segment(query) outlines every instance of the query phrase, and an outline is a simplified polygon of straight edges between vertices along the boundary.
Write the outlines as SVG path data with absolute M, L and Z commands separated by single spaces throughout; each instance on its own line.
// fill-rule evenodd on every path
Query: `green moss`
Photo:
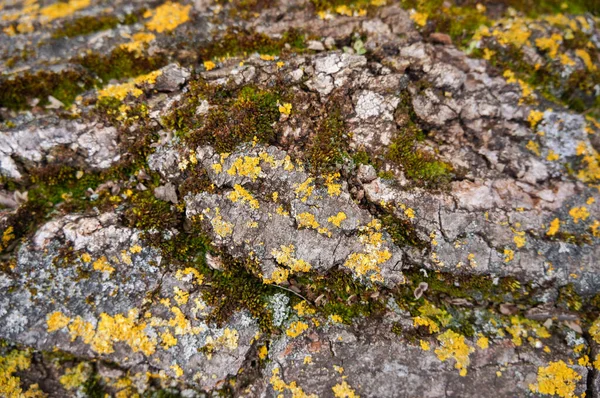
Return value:
M 201 60 L 206 61 L 214 59 L 219 59 L 224 57 L 243 56 L 254 53 L 270 55 L 279 55 L 286 51 L 302 52 L 306 49 L 304 34 L 297 30 L 290 30 L 285 32 L 280 39 L 274 39 L 264 34 L 253 31 L 230 29 L 220 39 L 212 42 L 199 50 L 199 56 Z M 290 46 L 289 50 L 284 49 L 286 44 Z
M 252 141 L 256 138 L 256 142 L 267 144 L 273 143 L 276 135 L 274 125 L 279 119 L 278 103 L 282 97 L 280 92 L 276 89 L 269 90 L 253 86 L 245 86 L 241 88 L 231 88 L 223 86 L 215 87 L 208 86 L 202 79 L 191 83 L 191 89 L 189 94 L 175 109 L 163 122 L 183 139 L 189 147 L 210 144 L 219 152 L 229 152 L 242 143 Z M 204 98 L 213 106 L 207 115 L 196 115 L 196 108 Z
M 559 289 L 559 295 L 557 301 L 557 303 L 559 306 L 572 311 L 580 311 L 583 305 L 583 301 L 581 297 L 575 290 L 573 284 L 569 284 L 564 286 Z
M 73 60 L 72 61 L 81 65 L 98 78 L 105 84 L 112 79 L 120 79 L 138 76 L 158 69 L 166 65 L 167 61 L 163 55 L 146 56 L 138 53 L 121 48 L 116 48 L 109 55 L 104 55 L 97 53 L 91 53 Z
M 317 11 L 331 11 L 335 9 L 340 6 L 344 6 L 348 7 L 353 10 L 365 9 L 369 7 L 372 2 L 369 0 L 310 0 L 313 4 Z
M 115 28 L 119 23 L 119 19 L 117 16 L 109 15 L 102 15 L 98 16 L 86 16 L 65 22 L 63 26 L 55 30 L 52 34 L 52 38 L 75 37 L 77 36 L 90 34 L 96 32 Z
M 378 288 L 366 286 L 356 279 L 347 271 L 333 269 L 323 276 L 312 272 L 294 277 L 295 285 L 300 289 L 303 296 L 314 302 L 318 297 L 319 299 L 315 306 L 318 312 L 325 317 L 332 315 L 339 315 L 345 324 L 350 324 L 356 317 L 374 317 L 383 313 L 385 309 L 385 301 L 382 294 L 379 298 Z
M 16 110 L 24 109 L 28 108 L 28 100 L 38 98 L 40 107 L 48 104 L 48 96 L 52 96 L 62 102 L 68 107 L 81 92 L 92 87 L 92 81 L 85 73 L 78 71 L 64 71 L 57 73 L 44 71 L 40 71 L 34 74 L 28 72 L 10 79 L 4 76 L 0 77 L 0 107 L 5 107 Z
M 348 145 L 349 141 L 344 119 L 337 101 L 333 100 L 329 101 L 324 111 L 325 115 L 317 124 L 314 135 L 307 144 L 306 153 L 306 159 L 310 167 L 315 171 L 323 171 L 331 168 L 342 161 L 349 149 Z
M 429 187 L 439 187 L 451 182 L 453 168 L 450 164 L 437 160 L 434 155 L 417 148 L 417 141 L 420 131 L 414 124 L 410 125 L 398 133 L 388 148 L 386 155 L 387 160 L 401 166 L 406 176 L 412 180 L 418 185 Z
M 385 231 L 389 233 L 394 243 L 400 247 L 411 246 L 421 249 L 429 247 L 429 243 L 419 238 L 414 225 L 407 219 L 401 219 L 395 216 L 392 211 L 389 210 L 380 206 L 376 206 L 379 212 L 378 217 L 382 223 Z

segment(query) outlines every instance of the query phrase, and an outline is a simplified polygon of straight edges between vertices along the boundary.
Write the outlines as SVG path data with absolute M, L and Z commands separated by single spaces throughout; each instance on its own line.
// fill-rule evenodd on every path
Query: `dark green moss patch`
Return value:
M 98 78 L 105 84 L 112 79 L 120 79 L 138 76 L 158 69 L 166 65 L 167 61 L 163 55 L 147 56 L 121 48 L 117 48 L 108 55 L 104 55 L 97 53 L 88 54 L 72 61 L 81 65 Z
M 39 99 L 39 105 L 42 106 L 48 104 L 48 96 L 52 96 L 62 102 L 67 106 L 73 103 L 75 97 L 85 90 L 93 87 L 93 80 L 83 72 L 77 71 L 65 71 L 58 73 L 44 71 L 40 71 L 34 74 L 28 72 L 13 78 L 4 77 L 0 77 L 0 107 L 5 107 L 16 110 L 24 109 L 28 107 L 28 101 L 35 98 Z
M 90 34 L 96 32 L 115 28 L 120 22 L 118 17 L 110 15 L 103 15 L 99 16 L 86 16 L 78 18 L 74 20 L 65 22 L 64 25 L 53 32 L 52 38 L 75 37 L 77 36 Z
M 253 31 L 230 29 L 218 40 L 210 43 L 199 50 L 199 58 L 204 61 L 226 57 L 239 56 L 244 56 L 253 53 L 257 53 L 265 55 L 279 55 L 286 51 L 300 52 L 306 50 L 304 34 L 297 30 L 290 30 L 284 33 L 280 39 L 274 39 L 264 34 Z M 290 46 L 289 50 L 284 49 L 286 44 Z

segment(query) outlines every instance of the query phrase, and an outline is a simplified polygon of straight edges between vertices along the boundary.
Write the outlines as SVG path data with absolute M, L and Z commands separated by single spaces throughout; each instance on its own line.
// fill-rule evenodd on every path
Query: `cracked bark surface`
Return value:
M 599 19 L 591 7 L 586 13 L 556 12 L 528 18 L 522 9 L 509 11 L 501 1 L 469 8 L 448 1 L 441 9 L 485 19 L 480 28 L 450 38 L 435 12 L 407 2 L 351 2 L 345 5 L 298 0 L 274 2 L 115 2 L 75 1 L 0 4 L 1 77 L 0 114 L 0 385 L 1 396 L 207 396 L 213 394 L 254 397 L 353 397 L 598 396 L 598 346 L 600 342 L 600 222 L 598 113 Z M 556 79 L 539 81 L 538 70 Z

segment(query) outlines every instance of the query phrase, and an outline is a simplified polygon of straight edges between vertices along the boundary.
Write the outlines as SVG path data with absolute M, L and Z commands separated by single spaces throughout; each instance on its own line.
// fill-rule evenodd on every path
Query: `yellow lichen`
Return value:
M 153 10 L 149 10 L 144 14 L 144 18 L 152 18 L 146 23 L 146 27 L 150 30 L 153 30 L 159 33 L 171 31 L 189 20 L 189 12 L 191 8 L 191 5 L 184 5 L 168 1 Z
M 102 272 L 106 272 L 110 275 L 115 269 L 114 267 L 110 266 L 106 257 L 107 256 L 103 256 L 93 262 L 93 266 L 94 270 Z
M 566 363 L 561 360 L 553 362 L 550 362 L 548 366 L 538 368 L 537 383 L 535 384 L 530 384 L 529 387 L 532 392 L 551 395 L 556 395 L 560 397 L 576 397 L 575 392 L 577 382 L 583 377 L 574 370 L 569 367 Z
M 504 262 L 507 263 L 513 260 L 514 258 L 514 251 L 510 249 L 506 248 L 504 250 Z
M 264 345 L 263 345 L 259 348 L 258 353 L 258 355 L 259 359 L 263 360 L 267 358 L 268 354 L 268 348 Z
M 93 324 L 84 320 L 84 319 L 78 316 L 68 325 L 70 335 L 71 337 L 71 341 L 75 341 L 78 337 L 82 338 L 83 342 L 86 344 L 90 344 L 93 338 L 95 333 L 95 329 Z
M 429 16 L 425 13 L 417 12 L 413 12 L 410 16 L 410 17 L 417 25 L 422 27 L 426 25 L 428 17 Z
M 301 227 L 307 228 L 318 229 L 320 225 L 319 224 L 316 220 L 314 215 L 310 213 L 306 212 L 297 214 L 296 219 L 298 223 L 298 227 L 303 228 Z
M 70 368 L 66 370 L 64 375 L 59 378 L 60 383 L 68 390 L 73 390 L 77 388 L 82 386 L 87 380 L 90 376 L 89 367 L 85 362 L 80 362 L 76 367 Z
M 486 337 L 483 336 L 479 338 L 478 339 L 476 343 L 479 348 L 483 349 L 487 349 L 489 346 L 489 339 Z
M 359 398 L 359 397 L 346 381 L 342 381 L 342 383 L 337 384 L 334 386 L 332 388 L 334 395 L 337 398 Z
M 334 182 L 336 179 L 340 177 L 340 173 L 336 172 L 325 176 L 325 184 L 327 188 L 328 195 L 333 197 L 334 196 L 339 196 L 341 193 L 341 189 L 342 185 Z
M 151 33 L 145 32 L 138 32 L 132 36 L 132 41 L 130 42 L 121 44 L 120 47 L 121 48 L 131 52 L 141 53 L 145 46 L 147 44 L 155 40 L 155 35 Z
M 290 244 L 289 246 L 280 245 L 280 249 L 273 249 L 271 253 L 275 259 L 278 264 L 286 266 L 293 272 L 307 272 L 311 269 L 311 265 L 302 259 L 298 259 L 293 256 L 295 249 L 294 245 Z
M 445 361 L 449 359 L 455 359 L 455 368 L 458 369 L 461 376 L 466 376 L 467 372 L 467 368 L 470 363 L 469 355 L 475 350 L 466 344 L 464 336 L 461 335 L 451 330 L 449 330 L 436 337 L 442 346 L 434 350 L 440 361 Z
M 286 331 L 286 335 L 292 338 L 298 337 L 300 335 L 305 331 L 308 329 L 308 325 L 306 323 L 299 321 L 295 321 L 288 327 Z
M 556 57 L 558 50 L 562 41 L 562 36 L 556 33 L 549 37 L 544 37 L 536 39 L 535 43 L 538 48 L 542 50 L 547 51 L 550 58 L 553 59 Z
M 66 17 L 81 9 L 88 7 L 90 4 L 90 0 L 72 0 L 64 2 L 57 2 L 40 9 L 39 12 L 44 21 L 51 21 L 57 19 Z
M 538 156 L 542 155 L 541 154 L 539 146 L 539 144 L 531 140 L 530 139 L 525 147 Z
M 310 307 L 308 303 L 305 301 L 301 301 L 301 302 L 297 304 L 293 307 L 296 312 L 297 312 L 299 316 L 312 315 L 316 314 L 316 310 Z
M 576 225 L 580 220 L 584 221 L 588 218 L 590 214 L 586 207 L 582 206 L 580 207 L 574 207 L 569 211 L 569 215 L 573 218 L 573 221 Z
M 233 224 L 228 222 L 224 221 L 220 215 L 216 215 L 211 221 L 211 224 L 215 233 L 219 236 L 223 238 L 233 233 Z
M 422 340 L 419 341 L 421 349 L 425 351 L 429 351 L 431 348 L 430 344 L 426 341 Z
M 48 332 L 54 332 L 67 326 L 71 319 L 59 311 L 55 311 L 47 316 L 47 328 Z
M 309 177 L 302 183 L 297 186 L 295 190 L 296 196 L 296 197 L 301 199 L 302 202 L 306 202 L 307 200 L 312 194 L 314 190 L 314 186 L 312 185 L 311 185 L 314 179 L 310 177 Z
M 207 60 L 208 61 L 204 61 L 203 64 L 207 72 L 208 71 L 213 70 L 216 66 L 216 65 L 213 61 Z
M 291 103 L 285 103 L 281 105 L 280 104 L 278 108 L 280 113 L 286 115 L 291 115 L 292 105 Z
M 237 175 L 250 177 L 254 181 L 260 174 L 262 170 L 260 166 L 259 167 L 260 157 L 255 157 L 246 156 L 242 158 L 237 158 L 230 168 L 227 171 L 228 174 L 233 176 L 237 174 Z
M 183 369 L 177 364 L 175 364 L 169 367 L 173 370 L 174 375 L 178 378 L 182 376 L 184 373 Z
M 347 218 L 346 214 L 343 212 L 338 212 L 338 214 L 334 216 L 330 216 L 328 219 L 328 223 L 329 222 L 335 226 L 340 228 L 342 221 L 346 220 Z
M 361 231 L 365 233 L 360 235 L 359 240 L 364 246 L 362 253 L 353 253 L 349 255 L 344 264 L 344 266 L 354 271 L 357 275 L 362 276 L 369 274 L 372 281 L 382 281 L 381 271 L 379 265 L 390 259 L 392 255 L 388 250 L 383 248 L 384 241 L 382 233 L 380 232 L 381 224 L 378 220 L 374 220 L 365 227 L 361 227 Z
M 588 52 L 582 49 L 576 49 L 575 52 L 576 56 L 580 58 L 585 65 L 588 70 L 593 72 L 597 70 L 597 69 L 596 65 L 594 65 L 590 56 Z
M 560 222 L 559 218 L 555 218 L 555 219 L 551 221 L 550 225 L 546 233 L 547 236 L 554 236 L 559 230 L 560 226 Z
M 252 209 L 259 209 L 259 202 L 246 190 L 239 184 L 234 184 L 234 191 L 229 193 L 228 198 L 233 202 L 241 201 L 243 203 L 248 203 Z

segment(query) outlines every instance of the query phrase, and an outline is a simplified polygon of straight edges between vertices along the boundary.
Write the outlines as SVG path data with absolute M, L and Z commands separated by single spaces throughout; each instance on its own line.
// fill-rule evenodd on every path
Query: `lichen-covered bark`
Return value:
M 0 396 L 201 396 L 206 393 L 239 396 L 347 397 L 476 396 L 597 396 L 600 334 L 599 267 L 600 93 L 598 9 L 594 2 L 470 2 L 352 0 L 132 2 L 65 1 L 0 3 L 0 314 Z

